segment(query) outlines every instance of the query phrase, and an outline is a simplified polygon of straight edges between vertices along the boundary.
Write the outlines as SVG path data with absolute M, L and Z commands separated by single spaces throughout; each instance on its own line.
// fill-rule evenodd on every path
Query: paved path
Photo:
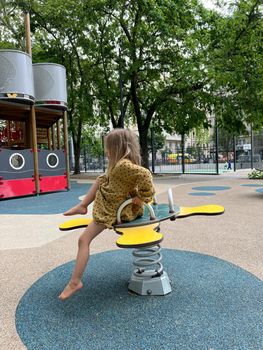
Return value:
M 235 174 L 231 173 L 219 176 L 197 175 L 169 176 L 155 177 L 155 183 L 157 191 L 157 198 L 160 203 L 167 200 L 166 190 L 171 187 L 173 190 L 175 202 L 180 206 L 192 206 L 206 204 L 219 204 L 225 206 L 225 215 L 210 217 L 203 216 L 181 219 L 174 222 L 167 221 L 162 224 L 162 232 L 166 234 L 162 247 L 199 253 L 219 258 L 236 265 L 251 273 L 263 281 L 263 264 L 262 260 L 263 242 L 262 210 L 263 206 L 263 194 L 255 191 L 256 188 L 241 185 L 254 184 L 263 184 L 263 180 L 248 180 L 246 171 L 240 171 Z M 0 236 L 0 311 L 0 350 L 25 349 L 17 333 L 15 322 L 15 314 L 16 308 L 21 298 L 34 282 L 56 267 L 75 259 L 79 232 L 58 232 L 57 225 L 65 220 L 61 214 L 36 215 L 20 214 L 4 214 L 0 214 L 1 225 Z M 112 231 L 106 230 L 95 240 L 92 246 L 92 254 L 117 249 L 115 244 L 116 234 Z M 206 185 L 213 186 L 229 186 L 230 190 L 217 192 L 214 197 L 194 196 L 189 195 L 193 187 Z M 86 180 L 81 177 L 80 183 L 91 183 L 92 179 Z M 8 206 L 16 205 L 16 200 L 8 200 Z M 44 202 L 46 196 L 41 197 Z M 35 350 L 39 350 L 36 346 Z

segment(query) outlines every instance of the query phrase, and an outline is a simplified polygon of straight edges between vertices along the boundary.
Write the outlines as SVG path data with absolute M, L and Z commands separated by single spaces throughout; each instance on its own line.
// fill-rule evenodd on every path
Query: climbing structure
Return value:
M 36 194 L 69 189 L 68 137 L 67 132 L 67 107 L 66 74 L 64 66 L 49 63 L 32 65 L 32 60 L 30 55 L 24 52 L 15 50 L 0 50 L 0 199 Z M 63 133 L 60 122 L 61 118 L 63 122 Z

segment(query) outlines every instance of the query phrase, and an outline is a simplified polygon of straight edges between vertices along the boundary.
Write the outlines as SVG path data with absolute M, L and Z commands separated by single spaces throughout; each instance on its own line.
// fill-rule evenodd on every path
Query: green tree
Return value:
M 16 49 L 25 50 L 25 39 L 24 30 L 23 13 L 17 4 L 12 2 L 10 3 L 4 0 L 0 0 L 0 49 Z
M 218 125 L 230 130 L 241 131 L 245 122 L 258 126 L 262 125 L 262 46 L 259 38 L 262 38 L 262 15 L 260 5 L 262 0 L 237 0 L 229 12 L 224 15 L 213 10 L 207 10 L 196 0 L 187 0 L 180 2 L 173 0 L 115 0 L 86 1 L 60 0 L 32 0 L 25 2 L 16 1 L 8 4 L 9 8 L 14 4 L 24 8 L 26 3 L 31 13 L 32 23 L 34 59 L 38 61 L 48 57 L 54 61 L 65 65 L 68 73 L 69 101 L 69 123 L 75 146 L 75 157 L 78 162 L 83 128 L 84 124 L 119 127 L 133 123 L 137 126 L 142 150 L 143 164 L 148 167 L 148 144 L 147 137 L 151 123 L 169 133 L 176 132 L 181 134 L 183 139 L 193 128 L 208 126 L 207 113 L 216 113 Z M 75 173 L 80 171 L 76 165 Z
M 43 2 L 31 1 L 32 22 L 42 51 L 56 54 L 59 61 L 66 66 L 68 71 L 70 96 L 69 120 L 75 148 L 75 156 L 77 165 L 80 144 L 81 130 L 88 110 L 90 116 L 92 111 L 103 125 L 110 119 L 113 127 L 123 127 L 125 114 L 137 124 L 142 152 L 143 164 L 148 167 L 147 137 L 153 116 L 156 115 L 156 119 L 170 120 L 171 114 L 164 112 L 162 106 L 169 103 L 173 105 L 178 99 L 184 102 L 177 102 L 175 117 L 179 119 L 189 113 L 189 118 L 196 114 L 195 103 L 191 96 L 202 90 L 207 82 L 201 64 L 204 54 L 198 53 L 197 46 L 202 37 L 195 34 L 195 28 L 198 24 L 198 16 L 202 15 L 203 8 L 192 0 L 188 0 L 181 4 L 171 0 L 161 1 L 93 1 L 77 3 L 70 0 L 51 0 Z M 120 105 L 120 74 L 123 94 L 122 113 L 117 112 Z M 93 96 L 96 102 L 91 108 Z
M 98 158 L 102 158 L 103 156 L 103 151 L 102 136 L 101 136 L 96 132 L 96 128 L 92 127 L 88 127 L 90 128 L 85 128 L 85 129 L 82 134 L 82 140 L 81 144 L 82 148 L 86 149 L 87 152 L 90 156 Z
M 216 97 L 214 105 L 216 114 L 218 118 L 218 124 L 232 133 L 239 133 L 245 131 L 245 124 L 253 123 L 256 128 L 262 126 L 263 122 L 263 81 L 262 36 L 263 32 L 262 9 L 262 0 L 239 0 L 230 7 L 231 15 L 226 16 L 215 23 L 214 28 L 215 36 L 210 45 L 215 48 L 213 58 L 215 78 L 211 84 L 211 88 Z
M 148 151 L 148 155 L 153 152 L 153 156 L 156 160 L 156 153 L 160 150 L 164 148 L 166 139 L 162 131 L 157 128 L 153 127 L 151 127 L 150 132 L 149 132 L 147 137 Z
M 194 103 L 183 103 L 190 99 L 190 95 L 202 90 L 208 81 L 201 67 L 202 56 L 197 49 L 197 42 L 203 39 L 200 35 L 196 38 L 193 34 L 198 23 L 197 17 L 202 9 L 195 1 L 188 0 L 183 3 L 172 1 L 154 1 L 115 1 L 113 9 L 113 2 L 105 2 L 102 11 L 114 29 L 118 28 L 121 37 L 116 38 L 116 45 L 121 45 L 122 53 L 125 58 L 123 67 L 126 84 L 130 91 L 132 107 L 130 111 L 134 116 L 140 138 L 143 163 L 148 168 L 147 136 L 153 118 L 163 124 L 164 129 L 171 128 L 171 115 L 164 106 L 176 105 L 173 111 L 173 117 L 178 119 L 185 118 L 188 109 L 189 117 L 197 112 L 190 110 Z
M 201 147 L 203 146 L 208 147 L 210 140 L 209 129 L 207 128 L 202 127 L 198 127 L 194 129 L 195 134 L 195 138 L 197 146 Z

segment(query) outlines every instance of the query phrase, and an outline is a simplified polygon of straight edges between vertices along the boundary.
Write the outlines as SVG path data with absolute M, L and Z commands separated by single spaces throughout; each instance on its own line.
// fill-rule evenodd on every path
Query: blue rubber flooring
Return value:
M 33 284 L 19 302 L 16 313 L 16 322 L 17 332 L 28 350 L 153 350 L 263 350 L 263 282 L 244 270 L 232 264 L 214 257 L 191 252 L 163 249 L 163 265 L 172 281 L 172 293 L 165 296 L 154 297 L 130 295 L 127 290 L 127 282 L 130 276 L 132 263 L 131 252 L 127 250 L 116 250 L 93 255 L 84 276 L 84 288 L 67 301 L 61 302 L 57 296 L 69 279 L 73 266 L 73 262 L 66 263 L 49 272 Z
M 256 189 L 256 192 L 261 193 L 263 193 L 263 188 L 258 188 L 260 189 Z
M 192 192 L 187 194 L 190 194 L 188 195 L 195 196 L 211 196 L 215 195 L 215 193 L 209 192 Z
M 230 189 L 232 187 L 224 186 L 200 186 L 199 187 L 195 187 L 191 188 L 194 190 L 207 191 L 221 191 Z
M 249 187 L 263 187 L 263 184 L 243 184 L 240 186 Z
M 5 200 L 0 201 L 0 214 L 23 214 L 27 215 L 38 214 L 57 214 L 62 213 L 68 209 L 75 205 L 79 202 L 79 196 L 85 195 L 91 185 L 89 184 L 80 184 L 75 182 L 71 182 L 71 189 L 68 191 L 59 192 L 43 194 L 38 196 L 31 196 L 20 198 L 11 199 Z

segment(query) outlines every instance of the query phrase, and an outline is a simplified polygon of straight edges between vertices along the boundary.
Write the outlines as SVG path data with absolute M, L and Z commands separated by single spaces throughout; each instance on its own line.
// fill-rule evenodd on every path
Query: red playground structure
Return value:
M 67 115 L 66 71 L 63 66 L 51 63 L 32 64 L 31 55 L 24 52 L 15 50 L 0 50 L 0 199 L 38 194 L 69 189 L 69 171 L 68 150 Z

